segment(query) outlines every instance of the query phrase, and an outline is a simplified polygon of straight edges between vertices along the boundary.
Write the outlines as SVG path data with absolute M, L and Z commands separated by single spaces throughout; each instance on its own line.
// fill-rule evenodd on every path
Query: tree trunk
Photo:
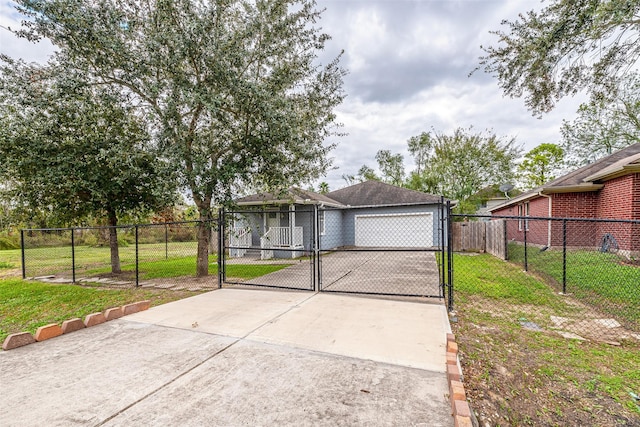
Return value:
M 209 233 L 210 222 L 203 219 L 202 218 L 202 222 L 199 223 L 197 233 L 198 244 L 197 251 L 197 260 L 196 277 L 204 277 L 208 275 L 208 263 L 209 245 L 210 231 Z
M 203 277 L 208 276 L 209 262 L 209 252 L 210 230 L 211 225 L 210 216 L 210 211 L 202 209 L 200 212 L 200 218 L 201 222 L 198 224 L 197 235 L 198 244 L 197 249 L 197 256 L 196 277 Z
M 114 211 L 109 211 L 108 214 L 109 236 L 109 242 L 111 259 L 111 263 L 112 273 L 116 274 L 121 273 L 121 267 L 120 263 L 118 242 L 117 235 L 117 229 L 115 228 L 117 224 L 117 219 L 116 215 Z

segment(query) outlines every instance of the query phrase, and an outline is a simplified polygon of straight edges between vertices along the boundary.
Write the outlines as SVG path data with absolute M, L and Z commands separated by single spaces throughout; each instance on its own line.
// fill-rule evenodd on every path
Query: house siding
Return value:
M 305 205 L 296 205 L 295 220 L 294 226 L 303 227 L 303 244 L 304 250 L 308 252 L 312 250 L 313 246 L 311 228 L 312 230 L 313 212 L 313 207 Z
M 325 224 L 325 232 L 320 234 L 320 250 L 328 250 L 339 247 L 344 246 L 343 233 L 343 217 L 344 211 L 336 209 L 320 209 L 319 214 L 320 216 L 324 212 Z

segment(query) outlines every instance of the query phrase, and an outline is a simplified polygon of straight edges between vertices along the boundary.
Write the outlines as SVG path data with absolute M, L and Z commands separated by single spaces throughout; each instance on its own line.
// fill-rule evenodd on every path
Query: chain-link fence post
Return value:
M 527 235 L 528 221 L 526 220 L 522 221 L 521 219 L 523 226 L 523 232 L 524 252 L 524 271 L 528 271 L 528 254 Z
M 453 258 L 453 233 L 451 217 L 451 201 L 448 200 L 446 208 L 447 224 L 447 265 L 448 275 L 447 279 L 448 283 L 448 310 L 451 311 L 453 310 L 454 299 L 453 294 Z
M 135 227 L 135 281 L 136 287 L 139 287 L 139 228 L 137 224 Z
M 76 272 L 75 251 L 75 229 L 71 227 L 71 244 L 72 272 L 72 283 L 76 284 Z
M 567 251 L 567 220 L 563 218 L 562 228 L 563 226 L 563 265 L 562 288 L 562 293 L 566 295 L 566 286 L 567 282 L 566 277 L 566 273 L 567 263 L 566 259 Z
M 218 235 L 218 242 L 217 247 L 218 253 L 217 257 L 218 271 L 218 287 L 221 288 L 223 283 L 225 279 L 224 274 L 224 266 L 223 261 L 225 256 L 224 251 L 224 244 L 225 240 L 224 233 L 225 212 L 224 208 L 220 208 L 218 212 L 218 225 L 217 229 Z
M 22 229 L 20 230 L 21 248 L 21 253 L 22 273 L 22 278 L 26 280 L 26 275 L 25 254 L 25 247 L 24 230 Z

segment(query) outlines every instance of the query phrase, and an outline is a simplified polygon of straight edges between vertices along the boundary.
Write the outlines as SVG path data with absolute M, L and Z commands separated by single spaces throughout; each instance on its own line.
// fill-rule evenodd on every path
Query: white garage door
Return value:
M 425 213 L 397 214 L 363 215 L 355 215 L 355 245 L 369 247 L 428 247 L 433 246 L 433 213 L 423 212 Z

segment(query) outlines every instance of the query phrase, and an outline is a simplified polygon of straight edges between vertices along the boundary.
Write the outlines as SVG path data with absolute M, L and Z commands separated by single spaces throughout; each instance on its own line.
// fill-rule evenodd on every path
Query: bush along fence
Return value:
M 640 221 L 572 218 L 522 217 L 504 217 L 473 215 L 452 215 L 452 237 L 454 256 L 453 284 L 457 298 L 463 298 L 479 311 L 491 316 L 505 317 L 531 330 L 552 330 L 574 339 L 589 338 L 613 342 L 628 339 L 640 339 Z
M 130 225 L 113 227 L 91 227 L 36 229 L 21 229 L 22 273 L 24 279 L 35 279 L 57 283 L 99 283 L 105 286 L 126 287 L 143 286 L 174 287 L 179 283 L 182 289 L 196 289 L 217 287 L 218 223 L 214 220 L 208 222 L 196 221 Z M 201 223 L 209 229 L 209 277 L 196 279 L 197 234 Z

